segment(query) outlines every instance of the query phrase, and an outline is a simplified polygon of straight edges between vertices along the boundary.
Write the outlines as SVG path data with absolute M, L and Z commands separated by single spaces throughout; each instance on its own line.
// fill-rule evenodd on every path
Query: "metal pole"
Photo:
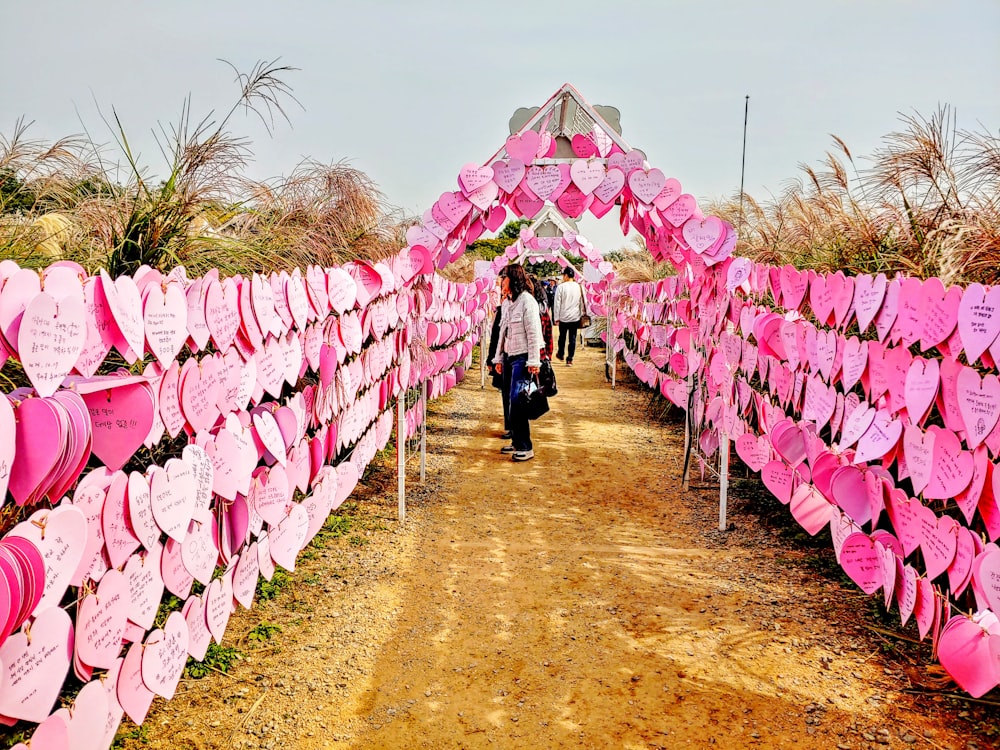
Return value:
M 740 230 L 742 230 L 744 219 L 744 186 L 745 164 L 746 144 L 748 113 L 749 95 L 745 95 L 745 116 L 743 132 L 743 143 L 741 173 L 740 194 Z
M 397 433 L 396 437 L 397 457 L 398 506 L 398 519 L 401 524 L 405 522 L 406 513 L 405 492 L 405 464 L 406 458 L 405 454 L 406 448 L 405 419 L 405 390 L 397 400 Z
M 421 381 L 421 408 L 422 414 L 421 425 L 420 448 L 420 481 L 424 483 L 426 472 L 426 431 L 427 409 L 427 380 Z
M 481 389 L 485 389 L 486 375 L 486 355 L 483 353 L 489 349 L 484 349 L 484 345 L 488 347 L 488 343 L 486 339 L 486 329 L 485 322 L 480 324 L 480 334 L 479 338 L 480 346 L 480 354 L 479 352 L 481 375 Z
M 724 432 L 721 433 L 720 458 L 721 463 L 720 470 L 720 496 L 719 519 L 719 531 L 725 531 L 727 527 L 728 480 L 729 451 L 730 453 L 729 436 Z
M 693 375 L 689 367 L 689 371 L 687 377 L 687 407 L 685 410 L 685 438 L 684 442 L 685 446 L 685 457 L 682 478 L 682 487 L 685 491 L 689 489 L 690 461 L 693 437 L 692 436 L 692 425 L 691 412 L 693 400 Z

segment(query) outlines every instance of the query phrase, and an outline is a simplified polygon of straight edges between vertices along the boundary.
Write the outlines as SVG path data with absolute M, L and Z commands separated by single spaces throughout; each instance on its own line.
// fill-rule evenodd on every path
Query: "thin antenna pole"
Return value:
M 744 187 L 745 165 L 746 145 L 747 127 L 748 117 L 749 95 L 745 95 L 745 113 L 743 133 L 743 142 L 741 172 L 740 195 L 740 227 L 741 231 L 744 221 Z

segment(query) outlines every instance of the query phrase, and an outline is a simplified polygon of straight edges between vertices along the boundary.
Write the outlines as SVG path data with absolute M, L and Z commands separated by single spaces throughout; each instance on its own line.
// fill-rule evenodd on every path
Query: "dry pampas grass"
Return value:
M 987 132 L 973 132 L 957 129 L 954 111 L 945 105 L 929 118 L 902 116 L 903 128 L 884 137 L 882 147 L 860 168 L 844 141 L 834 136 L 834 148 L 818 166 L 800 165 L 803 176 L 790 182 L 782 194 L 763 204 L 744 194 L 742 207 L 738 196 L 709 205 L 706 209 L 735 225 L 741 238 L 737 252 L 761 262 L 851 273 L 901 272 L 920 277 L 939 276 L 946 283 L 979 281 L 994 284 L 1000 282 L 1000 138 Z

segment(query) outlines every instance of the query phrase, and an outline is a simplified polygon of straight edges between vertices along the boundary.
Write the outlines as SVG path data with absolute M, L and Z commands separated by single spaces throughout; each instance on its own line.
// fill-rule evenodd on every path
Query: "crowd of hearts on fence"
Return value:
M 32 742 L 66 736 L 102 737 L 108 747 L 124 714 L 142 724 L 154 696 L 171 697 L 188 658 L 203 659 L 211 639 L 221 643 L 232 610 L 252 606 L 258 578 L 271 578 L 277 565 L 293 571 L 297 556 L 354 488 L 376 453 L 388 444 L 394 427 L 392 404 L 405 389 L 427 382 L 430 399 L 448 392 L 469 367 L 488 292 L 486 283 L 457 284 L 437 276 L 426 254 L 406 248 L 389 261 L 222 279 L 215 273 L 189 280 L 181 267 L 166 274 L 145 267 L 133 276 L 88 275 L 72 263 L 56 263 L 40 273 L 0 262 L 0 360 L 20 363 L 27 383 L 0 398 L 0 495 L 20 506 L 0 545 L 0 717 L 38 723 Z M 71 670 L 86 686 L 73 698 L 73 710 L 51 711 Z M 156 615 L 167 591 L 183 602 L 159 624 Z M 408 431 L 423 416 L 407 414 Z
M 836 557 L 848 576 L 867 594 L 881 593 L 885 606 L 897 609 L 902 625 L 914 616 L 920 637 L 934 636 L 937 659 L 962 688 L 977 698 L 1000 683 L 995 654 L 1000 653 L 1000 547 L 1000 473 L 994 470 L 1000 447 L 1000 383 L 995 372 L 1000 348 L 1000 289 L 974 285 L 945 289 L 940 280 L 827 274 L 766 266 L 738 258 L 726 261 L 718 276 L 678 277 L 617 290 L 624 301 L 612 325 L 618 338 L 632 345 L 623 356 L 638 378 L 683 408 L 687 372 L 700 369 L 704 388 L 695 404 L 701 449 L 711 454 L 723 434 L 735 441 L 737 453 L 810 535 L 829 528 Z

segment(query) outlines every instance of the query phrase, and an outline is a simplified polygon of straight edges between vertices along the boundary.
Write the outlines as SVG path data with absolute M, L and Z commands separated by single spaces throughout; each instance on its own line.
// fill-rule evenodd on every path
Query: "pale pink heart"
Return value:
M 867 595 L 871 595 L 881 588 L 883 584 L 882 570 L 880 566 L 875 542 L 865 533 L 859 531 L 850 534 L 844 541 L 841 551 L 840 563 L 845 572 Z
M 803 421 L 814 421 L 819 429 L 823 427 L 831 420 L 836 404 L 837 390 L 832 386 L 827 386 L 819 377 L 807 377 L 805 388 L 805 399 L 802 414 Z
M 938 517 L 929 507 L 921 506 L 916 509 L 920 530 L 920 548 L 924 559 L 925 571 L 928 579 L 932 580 L 946 571 L 953 561 L 957 547 L 957 537 L 958 523 L 952 518 L 948 516 Z
M 993 466 L 990 462 L 989 450 L 985 444 L 973 450 L 973 475 L 968 487 L 954 498 L 956 503 L 965 517 L 967 524 L 972 525 L 974 515 L 982 497 L 988 481 L 993 473 Z M 992 487 L 990 487 L 987 499 L 992 500 Z
M 0 681 L 4 689 L 0 691 L 0 715 L 37 723 L 45 720 L 49 715 L 58 697 L 72 660 L 73 644 L 73 624 L 69 615 L 59 606 L 49 606 L 38 613 L 30 627 L 30 639 L 24 630 L 12 635 L 0 646 Z
M 141 673 L 143 682 L 152 692 L 169 700 L 173 696 L 187 660 L 187 652 L 189 637 L 189 630 L 183 614 L 176 610 L 169 614 L 163 628 L 154 630 L 147 637 L 142 654 Z
M 34 611 L 39 613 L 50 607 L 58 605 L 81 561 L 88 543 L 87 519 L 82 510 L 74 505 L 63 504 L 53 509 L 41 509 L 32 514 L 28 519 L 16 525 L 7 535 L 25 538 L 34 545 L 41 555 L 45 566 L 45 577 L 44 592 Z M 0 709 L 0 714 L 6 713 Z
M 40 396 L 50 396 L 54 394 L 77 361 L 83 349 L 87 334 L 85 326 L 86 313 L 83 301 L 75 296 L 57 300 L 42 291 L 25 306 L 18 334 L 18 347 L 20 359 L 26 374 Z
M 645 153 L 638 149 L 633 149 L 624 155 L 624 158 L 622 164 L 625 172 L 628 173 L 634 170 L 643 169 L 646 158 Z
M 149 481 L 143 474 L 134 471 L 129 474 L 127 488 L 128 517 L 133 532 L 147 549 L 152 549 L 158 542 L 161 531 L 154 518 L 151 501 Z
M 93 431 L 93 453 L 112 470 L 118 470 L 131 458 L 149 433 L 154 421 L 155 399 L 151 385 L 145 382 L 116 385 L 111 379 L 107 389 L 84 394 L 83 399 L 90 413 Z
M 16 269 L 5 282 L 0 276 L 0 327 L 0 333 L 6 346 L 0 344 L 0 355 L 5 361 L 8 349 L 12 353 L 16 353 L 20 326 L 23 312 L 30 301 L 42 291 L 39 275 L 33 269 Z
M 949 620 L 943 629 L 937 643 L 937 656 L 941 665 L 962 689 L 974 698 L 980 698 L 995 687 L 1000 680 L 994 656 L 1000 636 L 987 633 L 985 629 L 965 615 L 957 614 Z
M 975 546 L 973 534 L 969 529 L 960 525 L 957 530 L 957 542 L 955 556 L 947 570 L 950 590 L 957 596 L 961 595 L 970 580 L 975 552 Z
M 218 350 L 225 351 L 233 343 L 240 326 L 239 291 L 234 278 L 230 277 L 223 282 L 214 279 L 208 282 L 204 292 L 204 312 L 206 325 Z
M 827 526 L 831 519 L 833 506 L 812 484 L 802 483 L 792 493 L 789 505 L 792 515 L 804 530 L 813 537 Z
M 186 601 L 181 611 L 184 616 L 189 631 L 188 650 L 188 655 L 197 661 L 203 661 L 205 657 L 212 638 L 211 632 L 208 628 L 204 602 L 201 596 L 191 595 Z
M 233 434 L 229 430 L 223 429 L 213 438 L 201 445 L 210 459 L 213 470 L 212 474 L 213 482 L 212 487 L 214 492 L 226 499 L 232 501 L 237 494 L 238 486 L 237 464 L 240 459 L 240 448 Z M 184 521 L 184 528 L 186 531 L 187 521 Z M 174 530 L 179 530 L 175 523 Z
M 107 566 L 103 559 L 102 552 L 104 544 L 103 533 L 101 526 L 101 515 L 106 494 L 112 475 L 105 467 L 98 467 L 82 478 L 74 490 L 72 504 L 80 509 L 84 514 L 87 527 L 87 542 L 76 570 L 70 580 L 70 585 L 79 587 L 87 577 L 97 581 L 100 577 L 99 571 Z
M 130 603 L 129 582 L 125 575 L 117 570 L 110 569 L 102 578 L 95 592 L 84 597 L 80 603 L 75 625 L 76 629 L 75 645 L 77 658 L 89 667 L 110 668 L 117 658 L 122 644 Z
M 915 569 L 908 564 L 903 567 L 903 575 L 898 583 L 896 587 L 896 601 L 899 611 L 902 625 L 906 624 L 913 612 L 916 603 L 917 593 L 917 575 Z
M 512 194 L 524 178 L 526 172 L 525 163 L 519 159 L 515 158 L 511 158 L 509 162 L 498 160 L 492 164 L 493 176 L 494 181 L 505 193 Z
M 634 196 L 646 204 L 651 204 L 665 186 L 666 182 L 666 177 L 662 171 L 656 168 L 645 170 L 639 168 L 629 174 L 627 180 L 630 189 Z
M 958 401 L 958 390 L 957 385 L 958 377 L 964 366 L 957 361 L 949 358 L 945 358 L 940 361 L 940 390 L 937 400 L 938 409 L 942 415 L 945 426 L 957 433 L 963 431 L 965 427 Z
M 496 200 L 499 194 L 499 186 L 495 183 L 490 181 L 468 194 L 468 199 L 471 204 L 483 211 L 487 210 Z M 468 234 L 465 239 L 469 242 L 475 241 Z
M 128 649 L 119 674 L 116 693 L 117 698 L 124 712 L 134 723 L 141 725 L 145 719 L 155 694 L 147 687 L 142 677 L 142 665 L 144 649 L 144 643 L 136 642 Z
M 806 459 L 806 436 L 801 427 L 790 420 L 786 420 L 773 426 L 769 436 L 775 449 L 793 468 Z
M 214 580 L 206 590 L 204 595 L 205 617 L 208 628 L 216 642 L 221 644 L 233 607 L 232 570 Z
M 864 333 L 879 311 L 884 300 L 888 283 L 885 274 L 880 273 L 874 278 L 867 274 L 862 274 L 855 277 L 854 308 L 860 331 Z
M 968 362 L 973 365 L 979 358 L 994 342 L 1000 332 L 1000 286 L 986 287 L 976 282 L 965 288 L 959 305 L 957 326 Z
M 527 185 L 536 196 L 543 200 L 549 199 L 555 192 L 562 180 L 562 176 L 557 164 L 547 166 L 532 166 L 527 171 L 525 180 Z
M 283 335 L 289 327 L 282 321 L 277 309 L 277 303 L 273 289 L 268 277 L 259 273 L 254 273 L 250 281 L 250 297 L 253 316 L 257 322 L 263 335 L 269 335 L 278 336 Z
M 162 376 L 159 383 L 157 404 L 160 418 L 166 430 L 172 438 L 176 438 L 180 433 L 186 423 L 186 419 L 181 407 L 179 390 L 180 372 L 180 367 L 176 361 L 172 361 Z
M 888 493 L 886 510 L 898 538 L 903 547 L 904 555 L 908 556 L 919 547 L 921 537 L 920 526 L 920 516 L 922 505 L 919 499 L 908 497 L 903 491 L 893 488 Z
M 601 161 L 579 160 L 573 162 L 570 167 L 570 173 L 573 181 L 584 195 L 590 195 L 601 185 L 607 176 L 607 172 Z
M 888 412 L 880 409 L 868 429 L 859 440 L 854 459 L 855 463 L 862 463 L 883 457 L 895 447 L 902 435 L 903 425 L 901 421 L 892 418 Z
M 612 204 L 624 187 L 626 180 L 625 174 L 622 170 L 618 169 L 609 168 L 601 183 L 594 189 L 593 194 L 597 199 L 606 204 Z
M 215 375 L 217 371 L 214 359 L 207 356 L 201 363 L 194 356 L 186 360 L 180 371 L 178 388 L 180 407 L 187 422 L 193 432 L 199 432 L 214 425 L 219 416 L 218 401 L 218 389 L 220 384 Z
M 674 227 L 679 228 L 689 219 L 693 216 L 697 207 L 697 202 L 693 195 L 685 193 L 681 195 L 667 207 L 660 212 L 664 219 Z
M 516 159 L 525 164 L 529 164 L 533 162 L 536 157 L 540 144 L 540 134 L 536 131 L 528 130 L 522 133 L 511 135 L 506 139 L 505 148 L 507 153 L 512 159 Z
M 336 467 L 337 487 L 333 509 L 335 509 L 346 500 L 355 489 L 360 478 L 360 474 L 357 470 L 357 467 L 349 461 L 344 461 Z
M 112 720 L 109 694 L 102 680 L 98 679 L 87 683 L 76 695 L 71 707 L 58 709 L 34 733 L 31 740 L 31 747 L 49 750 L 57 750 L 64 747 L 68 750 L 98 750 L 109 747 L 113 738 L 113 732 L 106 744 L 102 744 L 108 722 Z M 57 739 L 40 735 L 44 727 L 58 721 L 62 722 L 67 739 L 62 745 Z M 114 721 L 120 723 L 120 715 Z
M 900 279 L 894 279 L 886 284 L 881 306 L 879 308 L 874 319 L 875 326 L 879 341 L 884 341 L 892 329 L 898 316 L 901 285 Z
M 778 500 L 787 505 L 790 500 L 794 486 L 794 472 L 784 461 L 774 460 L 766 464 L 761 470 L 761 478 L 764 484 Z
M 962 287 L 954 286 L 945 291 L 941 282 L 937 279 L 931 279 L 926 281 L 923 287 L 924 299 L 922 303 L 923 311 L 923 318 L 920 333 L 921 347 L 924 351 L 945 341 L 954 331 L 956 327 L 962 295 Z
M 189 470 L 185 472 L 181 469 L 176 469 L 171 473 L 168 469 L 152 466 L 149 472 L 150 494 L 150 504 L 153 516 L 161 530 L 169 536 L 179 542 L 184 540 L 191 519 L 196 498 L 193 478 Z
M 274 562 L 287 570 L 295 571 L 295 560 L 302 548 L 309 530 L 309 515 L 301 505 L 292 505 L 284 519 L 268 532 L 268 543 L 270 547 L 271 558 Z
M 132 277 L 124 275 L 112 280 L 105 270 L 101 269 L 100 273 L 101 283 L 99 289 L 110 315 L 113 329 L 118 335 L 113 339 L 116 347 L 127 361 L 132 362 L 143 355 L 144 330 L 141 295 Z
M 903 440 L 904 455 L 914 494 L 920 495 L 929 483 L 933 470 L 934 439 L 935 433 L 929 431 L 925 433 L 918 425 L 910 424 L 905 428 Z
M 925 281 L 914 277 L 905 277 L 900 283 L 898 309 L 896 319 L 890 334 L 891 340 L 902 340 L 903 344 L 908 347 L 917 341 L 922 331 L 924 318 L 926 314 L 926 302 L 927 296 L 924 289 L 924 284 L 935 287 L 941 287 L 940 279 L 932 278 Z
M 311 317 L 308 295 L 300 273 L 295 272 L 288 276 L 284 283 L 284 295 L 288 311 L 294 326 L 300 330 L 304 330 Z M 334 285 L 330 281 L 330 269 L 328 269 L 327 277 L 328 294 L 332 309 L 340 311 L 335 303 Z M 275 295 L 277 299 L 281 295 Z
M 973 449 L 983 442 L 994 428 L 1000 418 L 1000 380 L 996 375 L 988 374 L 981 378 L 976 370 L 963 366 L 959 371 L 956 384 L 959 409 L 965 426 L 966 444 Z
M 233 591 L 234 597 L 244 608 L 249 609 L 252 605 L 259 576 L 259 564 L 256 543 L 251 543 L 240 557 L 234 569 L 233 576 Z
M 214 516 L 207 522 L 191 521 L 182 544 L 181 557 L 185 568 L 197 582 L 207 586 L 211 582 L 213 573 L 219 558 L 218 535 L 218 528 Z
M 861 341 L 856 337 L 852 336 L 843 343 L 843 353 L 841 382 L 845 390 L 850 390 L 860 380 L 866 369 L 868 361 L 868 352 L 869 342 Z
M 906 409 L 910 419 L 916 423 L 922 422 L 930 406 L 933 402 L 937 394 L 940 381 L 940 368 L 938 360 L 915 357 L 907 371 L 904 383 L 904 389 Z
M 683 192 L 680 182 L 674 178 L 667 178 L 658 194 L 653 198 L 652 203 L 656 208 L 662 211 L 668 208 Z
M 100 276 L 87 278 L 83 288 L 85 313 L 84 327 L 86 332 L 83 348 L 73 368 L 85 377 L 93 376 L 113 345 L 110 329 L 112 325 L 111 314 L 103 294 L 98 288 L 101 283 Z
M 443 215 L 452 228 L 456 228 L 462 220 L 472 209 L 472 204 L 459 192 L 446 191 L 442 193 L 438 200 L 434 205 Z M 435 218 L 442 219 L 435 214 Z
M 186 295 L 178 283 L 150 284 L 146 289 L 143 300 L 143 327 L 147 347 L 164 369 L 168 369 L 189 336 L 187 325 L 188 308 Z
M 458 179 L 459 186 L 467 194 L 472 192 L 480 188 L 493 180 L 494 173 L 492 168 L 488 166 L 484 166 L 474 163 L 468 163 L 463 165 L 459 172 Z
M 102 531 L 109 562 L 112 568 L 120 568 L 140 544 L 140 540 L 127 519 L 128 489 L 129 479 L 121 470 L 116 470 L 106 493 L 101 516 Z
M 974 470 L 974 459 L 970 452 L 962 449 L 960 440 L 952 431 L 936 426 L 929 426 L 928 431 L 934 433 L 933 464 L 932 474 L 923 496 L 929 499 L 945 499 L 954 497 L 968 486 L 971 481 Z
M 830 325 L 834 304 L 833 289 L 826 274 L 817 273 L 810 283 L 809 290 L 809 303 L 813 313 L 820 325 Z
M 692 218 L 684 223 L 682 231 L 684 239 L 696 253 L 704 253 L 714 246 L 724 237 L 725 227 L 721 220 L 712 215 L 700 220 Z M 632 174 L 633 178 L 642 172 Z
M 832 301 L 834 324 L 841 329 L 847 322 L 855 291 L 853 277 L 845 276 L 841 270 L 826 276 L 826 285 Z
M 871 521 L 871 511 L 865 479 L 865 474 L 858 467 L 851 465 L 838 467 L 831 475 L 829 496 L 846 514 L 853 522 L 860 526 Z
M 127 615 L 129 620 L 146 630 L 153 627 L 158 607 L 165 587 L 161 571 L 162 546 L 157 542 L 148 550 L 137 553 L 130 557 L 122 571 L 127 581 L 128 597 Z

